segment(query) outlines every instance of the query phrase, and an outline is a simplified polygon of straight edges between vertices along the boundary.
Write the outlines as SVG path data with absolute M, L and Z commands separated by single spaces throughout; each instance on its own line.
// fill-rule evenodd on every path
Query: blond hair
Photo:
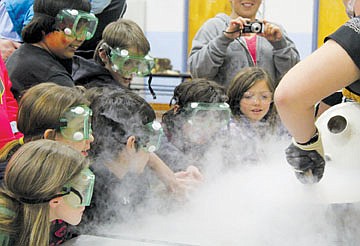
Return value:
M 11 158 L 6 168 L 3 188 L 0 192 L 0 207 L 5 208 L 15 213 L 0 213 L 0 231 L 8 233 L 10 237 L 14 240 L 15 245 L 19 245 L 23 246 L 28 245 L 34 246 L 43 245 L 48 245 L 50 229 L 49 206 L 48 201 L 55 195 L 61 192 L 62 188 L 80 173 L 82 169 L 89 166 L 87 160 L 75 150 L 68 146 L 59 142 L 48 140 L 39 140 L 24 144 Z
M 64 112 L 71 107 L 81 105 L 89 105 L 89 103 L 83 95 L 83 91 L 76 87 L 71 87 L 61 86 L 50 82 L 46 82 L 34 86 L 27 90 L 21 99 L 19 105 L 17 124 L 19 131 L 24 134 L 24 142 L 27 142 L 43 138 L 44 132 L 48 129 L 58 129 L 60 125 L 60 119 Z M 48 137 L 51 139 L 55 139 L 55 130 L 53 136 Z

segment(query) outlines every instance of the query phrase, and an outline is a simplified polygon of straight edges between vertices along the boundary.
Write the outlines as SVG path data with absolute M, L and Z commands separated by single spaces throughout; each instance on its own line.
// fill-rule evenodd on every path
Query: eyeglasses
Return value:
M 256 102 L 256 99 L 259 103 L 268 104 L 269 104 L 273 102 L 273 93 L 269 91 L 258 92 L 256 93 L 248 91 L 244 93 L 241 99 L 241 101 L 247 104 L 251 104 Z

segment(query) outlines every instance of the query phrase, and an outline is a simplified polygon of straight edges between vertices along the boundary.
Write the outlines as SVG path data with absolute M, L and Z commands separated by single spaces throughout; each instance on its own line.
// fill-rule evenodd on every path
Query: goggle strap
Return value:
M 71 187 L 72 188 L 70 188 L 72 192 L 74 192 L 80 199 L 80 204 L 84 203 L 83 202 L 83 200 L 82 196 L 79 191 Z
M 70 194 L 71 190 L 72 191 L 76 193 L 76 192 L 79 193 L 78 191 L 75 192 L 74 189 L 72 187 L 68 188 L 65 188 L 64 186 L 63 191 L 66 193 L 58 194 L 57 194 L 49 198 L 45 199 L 36 199 L 26 198 L 22 198 L 16 199 L 22 203 L 31 204 L 39 204 L 48 202 L 53 199 L 55 198 L 64 196 Z
M 151 94 L 154 100 L 155 99 L 157 98 L 155 93 L 151 86 L 152 79 L 152 75 L 150 72 L 148 82 L 148 87 Z

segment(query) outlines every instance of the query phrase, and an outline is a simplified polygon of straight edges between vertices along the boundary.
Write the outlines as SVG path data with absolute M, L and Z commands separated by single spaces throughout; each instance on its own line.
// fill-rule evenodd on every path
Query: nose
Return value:
M 94 137 L 93 134 L 90 134 L 89 139 L 87 141 L 91 143 L 94 141 Z
M 256 96 L 254 96 L 253 101 L 253 103 L 257 105 L 261 103 L 260 102 L 261 100 Z

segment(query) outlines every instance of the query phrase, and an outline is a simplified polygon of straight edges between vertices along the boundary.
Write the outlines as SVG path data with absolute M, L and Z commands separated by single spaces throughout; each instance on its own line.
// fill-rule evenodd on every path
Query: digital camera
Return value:
M 259 21 L 254 21 L 256 22 L 249 22 L 248 24 L 244 25 L 244 29 L 243 29 L 242 33 L 263 33 L 264 31 L 264 23 Z

